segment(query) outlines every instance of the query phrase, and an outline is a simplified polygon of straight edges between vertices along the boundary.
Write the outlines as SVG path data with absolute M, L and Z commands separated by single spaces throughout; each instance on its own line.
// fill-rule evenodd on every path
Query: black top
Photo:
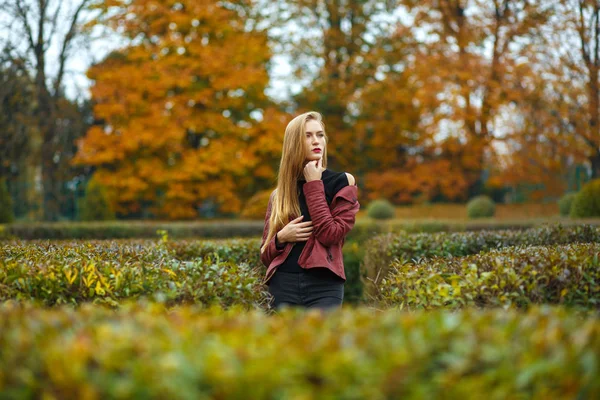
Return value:
M 344 187 L 349 185 L 346 172 L 334 172 L 326 168 L 322 173 L 321 181 L 323 181 L 326 200 L 329 206 L 330 205 L 336 193 Z M 284 262 L 276 268 L 278 271 L 295 273 L 299 273 L 304 270 L 299 266 L 298 261 L 300 255 L 305 246 L 306 241 L 301 241 L 294 244 L 288 256 Z M 298 181 L 298 189 L 299 201 L 301 213 L 304 217 L 300 222 L 312 221 L 307 205 L 303 190 L 303 186 L 306 182 L 304 178 Z M 325 267 L 323 268 L 312 268 L 306 271 L 317 273 L 322 273 L 326 276 L 332 276 L 342 279 Z

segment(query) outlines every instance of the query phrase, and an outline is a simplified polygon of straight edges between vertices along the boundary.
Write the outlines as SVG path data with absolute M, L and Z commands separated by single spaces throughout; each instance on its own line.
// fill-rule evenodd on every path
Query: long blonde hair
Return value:
M 303 177 L 303 172 L 305 164 L 307 149 L 305 137 L 306 133 L 306 123 L 311 120 L 319 122 L 322 127 L 326 143 L 328 143 L 328 137 L 325 131 L 325 127 L 320 112 L 312 111 L 299 115 L 290 121 L 286 128 L 284 136 L 282 154 L 277 181 L 277 187 L 273 195 L 268 235 L 261 250 L 261 254 L 275 234 L 291 220 L 300 216 L 300 206 L 298 197 L 297 184 L 298 179 Z M 327 168 L 327 145 L 323 150 L 322 167 Z

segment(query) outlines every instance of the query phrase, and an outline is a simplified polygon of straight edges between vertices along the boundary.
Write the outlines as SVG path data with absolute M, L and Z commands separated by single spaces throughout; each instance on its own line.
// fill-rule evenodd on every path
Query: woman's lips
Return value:
M 313 152 L 318 153 L 322 152 L 321 151 L 320 149 L 313 149 Z

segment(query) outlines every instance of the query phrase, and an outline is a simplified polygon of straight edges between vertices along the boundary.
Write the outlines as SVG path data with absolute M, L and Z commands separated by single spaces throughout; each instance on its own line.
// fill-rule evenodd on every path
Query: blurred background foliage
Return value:
M 357 178 L 363 205 L 382 198 L 397 206 L 443 204 L 465 204 L 475 196 L 486 195 L 498 205 L 522 203 L 552 204 L 558 214 L 557 200 L 565 193 L 576 192 L 589 180 L 600 177 L 600 99 L 598 47 L 600 32 L 593 27 L 600 14 L 597 2 L 578 0 L 454 1 L 254 0 L 217 1 L 167 0 L 79 0 L 61 9 L 61 0 L 39 2 L 8 0 L 0 9 L 4 28 L 12 32 L 0 41 L 0 178 L 5 182 L 17 221 L 81 220 L 86 186 L 91 177 L 106 195 L 106 204 L 118 219 L 146 219 L 263 218 L 267 197 L 275 184 L 285 126 L 294 115 L 311 109 L 323 113 L 329 138 L 329 168 L 349 172 Z M 104 56 L 88 59 L 89 92 L 67 97 L 69 63 L 87 41 L 104 40 L 99 31 L 116 35 L 122 44 Z M 273 86 L 274 77 L 287 83 L 288 93 Z M 287 60 L 288 69 L 280 67 L 282 57 Z

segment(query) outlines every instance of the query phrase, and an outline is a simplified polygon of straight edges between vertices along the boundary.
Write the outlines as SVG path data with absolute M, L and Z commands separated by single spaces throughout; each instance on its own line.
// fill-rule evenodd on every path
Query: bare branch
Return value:
M 16 0 L 15 5 L 17 13 L 17 16 L 21 18 L 21 21 L 25 30 L 27 37 L 30 49 L 32 52 L 35 48 L 35 43 L 33 39 L 33 35 L 30 23 L 29 25 L 28 12 L 29 11 L 28 7 L 24 7 L 21 0 Z
M 40 13 L 38 21 L 38 39 L 36 45 L 36 52 L 40 50 L 40 52 L 44 50 L 44 35 L 46 16 L 48 4 L 47 0 L 38 0 L 39 6 L 39 11 Z
M 72 42 L 75 36 L 80 13 L 85 8 L 89 1 L 90 0 L 82 0 L 72 17 L 70 26 L 68 31 L 64 38 L 59 56 L 59 70 L 54 83 L 54 95 L 55 97 L 59 95 L 61 85 L 64 74 L 65 63 L 67 57 L 67 53 Z
M 29 65 L 29 58 L 23 54 L 19 54 L 18 50 L 11 44 L 7 43 L 4 48 L 2 54 L 6 54 L 6 58 L 1 60 L 0 61 L 8 61 L 16 68 L 24 74 L 24 76 L 29 76 L 31 65 Z
M 50 33 L 48 37 L 47 44 L 45 48 L 46 51 L 50 45 L 51 41 L 51 38 L 56 34 L 58 25 L 58 17 L 62 8 L 63 2 L 59 0 L 59 3 L 53 16 L 50 21 L 52 25 Z

